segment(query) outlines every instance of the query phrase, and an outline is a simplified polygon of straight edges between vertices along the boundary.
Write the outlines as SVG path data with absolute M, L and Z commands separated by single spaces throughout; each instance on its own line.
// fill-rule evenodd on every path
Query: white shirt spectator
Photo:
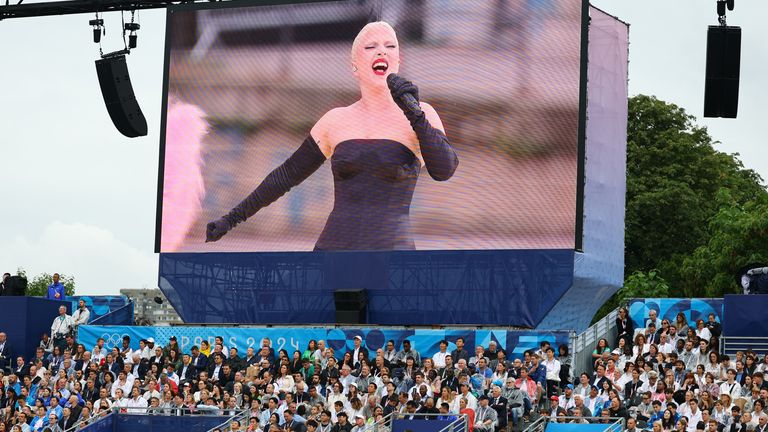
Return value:
M 147 400 L 140 396 L 129 399 L 125 402 L 125 406 L 128 412 L 144 413 L 146 412 L 145 408 L 149 407 L 148 406 Z M 131 408 L 137 408 L 133 410 Z
M 688 423 L 686 431 L 689 432 L 696 432 L 696 427 L 698 422 L 702 421 L 702 417 L 701 410 L 697 408 L 695 413 L 689 412 L 687 416 L 688 418 Z
M 547 371 L 546 374 L 546 379 L 553 381 L 560 381 L 559 372 L 560 374 L 561 365 L 559 361 L 555 358 L 551 360 L 544 360 L 543 363 L 545 366 Z
M 697 337 L 701 338 L 709 343 L 709 342 L 711 338 L 711 333 L 707 327 L 703 327 L 702 329 L 697 329 L 696 332 Z
M 112 407 L 123 408 L 127 407 L 127 399 L 123 397 L 123 398 L 117 399 L 116 398 L 112 404 Z
M 446 352 L 441 352 L 437 351 L 433 356 L 432 358 L 434 366 L 434 367 L 438 368 L 442 368 L 446 366 L 445 360 L 446 356 L 450 353 Z
M 112 397 L 114 398 L 116 393 L 117 388 L 121 388 L 123 390 L 123 394 L 131 393 L 130 392 L 133 386 L 133 382 L 129 380 L 126 379 L 126 381 L 122 383 L 119 380 L 114 382 L 112 385 L 111 392 Z
M 156 390 L 154 389 L 149 391 L 148 391 L 143 394 L 143 398 L 147 401 L 151 400 L 152 397 L 157 397 L 160 401 L 162 398 L 162 394 Z
M 720 385 L 720 394 L 728 394 L 731 396 L 731 400 L 735 400 L 741 393 L 741 385 L 735 381 L 731 384 L 726 381 Z
M 51 336 L 55 339 L 58 337 L 63 337 L 72 332 L 74 328 L 74 321 L 70 315 L 63 314 L 65 315 L 60 315 L 55 318 L 54 319 L 51 326 Z
M 84 325 L 88 323 L 90 316 L 90 312 L 87 307 L 82 309 L 79 309 L 73 314 L 72 319 L 73 319 L 75 328 L 76 328 L 80 325 Z

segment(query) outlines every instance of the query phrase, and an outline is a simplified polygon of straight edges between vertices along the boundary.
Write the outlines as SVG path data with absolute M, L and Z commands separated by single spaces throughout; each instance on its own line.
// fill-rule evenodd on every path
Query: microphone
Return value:
M 404 93 L 399 97 L 400 101 L 405 107 L 409 111 L 413 113 L 417 113 L 421 111 L 419 103 L 412 94 L 408 93 Z M 387 76 L 387 83 L 390 90 L 393 90 L 393 87 L 397 84 L 396 81 L 401 78 L 396 74 L 393 73 Z

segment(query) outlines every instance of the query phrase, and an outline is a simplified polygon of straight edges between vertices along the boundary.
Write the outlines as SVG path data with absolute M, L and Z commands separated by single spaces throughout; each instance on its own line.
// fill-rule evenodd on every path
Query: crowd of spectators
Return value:
M 236 347 L 227 347 L 222 336 L 182 351 L 175 336 L 162 345 L 151 338 L 136 341 L 124 336 L 121 346 L 107 348 L 102 338 L 92 348 L 75 343 L 76 321 L 63 311 L 53 320 L 51 337 L 44 334 L 33 358 L 16 357 L 6 371 L 0 372 L 0 431 L 55 431 L 84 426 L 111 411 L 160 415 L 231 415 L 246 411 L 243 421 L 230 423 L 228 430 L 254 432 L 363 432 L 390 413 L 450 420 L 466 414 L 472 431 L 495 432 L 519 426 L 535 414 L 578 423 L 624 418 L 629 431 L 645 428 L 660 432 L 752 432 L 768 432 L 766 412 L 768 356 L 761 358 L 751 352 L 737 353 L 733 359 L 718 354 L 717 345 L 720 328 L 714 317 L 689 324 L 682 315 L 673 322 L 659 319 L 652 310 L 643 329 L 633 329 L 625 308 L 617 319 L 618 335 L 613 347 L 603 338 L 593 350 L 594 370 L 573 375 L 567 346 L 551 347 L 548 342 L 513 359 L 493 341 L 487 346 L 466 347 L 460 337 L 451 351 L 445 340 L 433 356 L 422 356 L 406 339 L 399 347 L 391 339 L 381 349 L 369 350 L 357 335 L 352 350 L 337 352 L 320 341 L 311 341 L 303 351 L 276 350 L 268 337 L 242 352 Z M 0 354 L 6 347 L 6 335 L 0 332 Z
M 630 431 L 645 428 L 658 432 L 727 432 L 768 431 L 768 417 L 765 411 L 768 389 L 765 378 L 768 371 L 768 355 L 761 357 L 751 351 L 737 352 L 734 358 L 719 354 L 718 345 L 721 327 L 713 313 L 707 319 L 689 323 L 683 313 L 678 314 L 674 320 L 659 319 L 656 311 L 652 310 L 644 321 L 645 328 L 634 329 L 626 308 L 621 308 L 616 323 L 618 333 L 614 348 L 604 339 L 599 340 L 592 354 L 594 361 L 594 373 L 581 373 L 573 385 L 567 386 L 563 394 L 551 400 L 557 404 L 550 414 L 557 416 L 624 418 Z
M 174 336 L 163 346 L 151 338 L 136 342 L 125 336 L 121 346 L 108 349 L 101 338 L 93 348 L 80 345 L 68 334 L 61 345 L 45 335 L 33 358 L 18 357 L 9 373 L 0 372 L 3 385 L 0 394 L 0 430 L 56 431 L 85 425 L 111 410 L 162 415 L 232 415 L 247 410 L 246 419 L 227 427 L 236 431 L 303 432 L 361 432 L 393 411 L 409 415 L 431 414 L 432 418 L 450 420 L 466 413 L 474 429 L 481 431 L 501 430 L 537 409 L 549 390 L 553 395 L 560 380 L 567 378 L 567 350 L 564 346 L 559 348 L 565 367 L 560 363 L 546 342 L 539 350 L 526 352 L 524 358 L 512 360 L 493 341 L 486 347 L 478 346 L 471 352 L 465 349 L 463 339 L 456 340 L 456 349 L 448 351 L 448 342 L 441 340 L 439 352 L 425 358 L 405 340 L 399 348 L 391 339 L 383 348 L 373 351 L 364 347 L 359 336 L 354 339 L 354 348 L 346 352 L 336 352 L 322 341 L 310 341 L 304 351 L 275 350 L 270 339 L 263 339 L 259 345 L 241 352 L 235 347 L 225 347 L 223 338 L 217 336 L 212 344 L 204 340 L 183 353 Z

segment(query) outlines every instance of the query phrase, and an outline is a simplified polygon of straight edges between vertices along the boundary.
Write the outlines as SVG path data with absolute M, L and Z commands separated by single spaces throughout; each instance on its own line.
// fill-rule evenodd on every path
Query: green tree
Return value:
M 698 248 L 708 243 L 713 233 L 709 222 L 720 210 L 722 203 L 717 197 L 721 190 L 726 190 L 733 205 L 744 205 L 749 201 L 767 194 L 759 176 L 752 170 L 745 169 L 735 155 L 729 155 L 715 150 L 716 143 L 708 134 L 706 128 L 695 125 L 695 118 L 676 105 L 666 103 L 650 96 L 639 95 L 629 99 L 628 138 L 627 147 L 626 250 L 625 256 L 626 274 L 657 269 L 661 276 L 670 283 L 671 295 L 683 295 L 684 278 L 681 271 L 684 260 Z
M 41 296 L 43 297 L 47 295 L 47 288 L 52 282 L 52 274 L 46 273 L 42 273 L 29 280 L 27 277 L 26 272 L 23 268 L 19 268 L 17 272 L 18 275 L 28 279 L 27 296 Z M 69 276 L 59 272 L 60 282 L 65 286 L 65 294 L 68 296 L 72 296 L 75 292 L 75 280 L 74 276 Z
M 646 95 L 639 95 L 628 99 L 627 174 L 625 247 L 625 286 L 605 303 L 596 315 L 597 319 L 631 297 L 681 296 L 685 297 L 720 296 L 724 293 L 738 291 L 735 274 L 739 267 L 748 263 L 768 261 L 765 240 L 768 236 L 768 193 L 759 175 L 743 166 L 737 155 L 730 155 L 716 150 L 717 142 L 710 137 L 706 128 L 695 125 L 695 118 L 679 107 Z M 667 290 L 654 290 L 656 285 Z
M 707 243 L 697 248 L 691 255 L 684 258 L 680 270 L 682 278 L 681 287 L 684 295 L 688 297 L 698 296 L 717 297 L 730 293 L 741 293 L 741 288 L 736 282 L 737 273 L 741 267 L 753 263 L 768 263 L 768 199 L 764 196 L 742 205 L 732 199 L 728 191 L 722 190 L 718 197 L 720 207 L 717 213 L 709 222 L 708 230 L 710 235 Z

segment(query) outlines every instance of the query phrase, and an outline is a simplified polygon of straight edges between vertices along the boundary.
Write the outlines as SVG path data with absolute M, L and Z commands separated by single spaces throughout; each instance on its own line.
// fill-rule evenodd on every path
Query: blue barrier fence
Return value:
M 438 432 L 440 431 L 452 423 L 450 420 L 425 419 L 414 419 L 412 420 L 404 418 L 397 418 L 392 420 L 391 431 L 394 432 L 405 432 L 409 431 L 416 432 Z
M 82 428 L 81 431 L 86 432 L 114 432 L 114 427 L 116 415 L 114 414 L 109 414 L 106 416 L 98 419 L 94 422 Z
M 137 431 L 148 432 L 191 431 L 207 431 L 227 421 L 231 417 L 225 416 L 175 416 L 153 415 L 143 415 L 114 413 L 99 419 L 95 422 L 86 426 L 81 430 L 87 432 L 133 432 Z
M 105 338 L 106 349 L 121 345 L 123 336 L 131 336 L 131 346 L 137 350 L 139 340 L 153 337 L 158 344 L 165 345 L 171 336 L 176 336 L 181 349 L 186 352 L 203 340 L 213 343 L 216 336 L 223 336 L 226 348 L 237 347 L 242 356 L 248 347 L 260 348 L 262 338 L 270 338 L 274 349 L 299 350 L 304 352 L 310 340 L 325 340 L 327 346 L 335 350 L 337 357 L 354 347 L 353 340 L 356 335 L 363 338 L 363 346 L 374 352 L 379 348 L 384 348 L 388 340 L 394 340 L 396 349 L 400 349 L 404 340 L 408 339 L 414 349 L 420 352 L 422 356 L 431 356 L 439 350 L 439 341 L 444 340 L 449 341 L 449 350 L 455 349 L 455 341 L 461 337 L 465 339 L 465 348 L 472 357 L 476 345 L 488 346 L 494 340 L 498 346 L 506 351 L 509 357 L 520 358 L 526 350 L 539 348 L 539 343 L 546 340 L 556 347 L 569 342 L 570 333 L 565 331 L 548 331 L 491 329 L 394 329 L 360 328 L 298 327 L 270 328 L 264 327 L 152 327 L 126 326 L 89 326 L 79 327 L 78 341 L 90 349 L 99 337 Z

